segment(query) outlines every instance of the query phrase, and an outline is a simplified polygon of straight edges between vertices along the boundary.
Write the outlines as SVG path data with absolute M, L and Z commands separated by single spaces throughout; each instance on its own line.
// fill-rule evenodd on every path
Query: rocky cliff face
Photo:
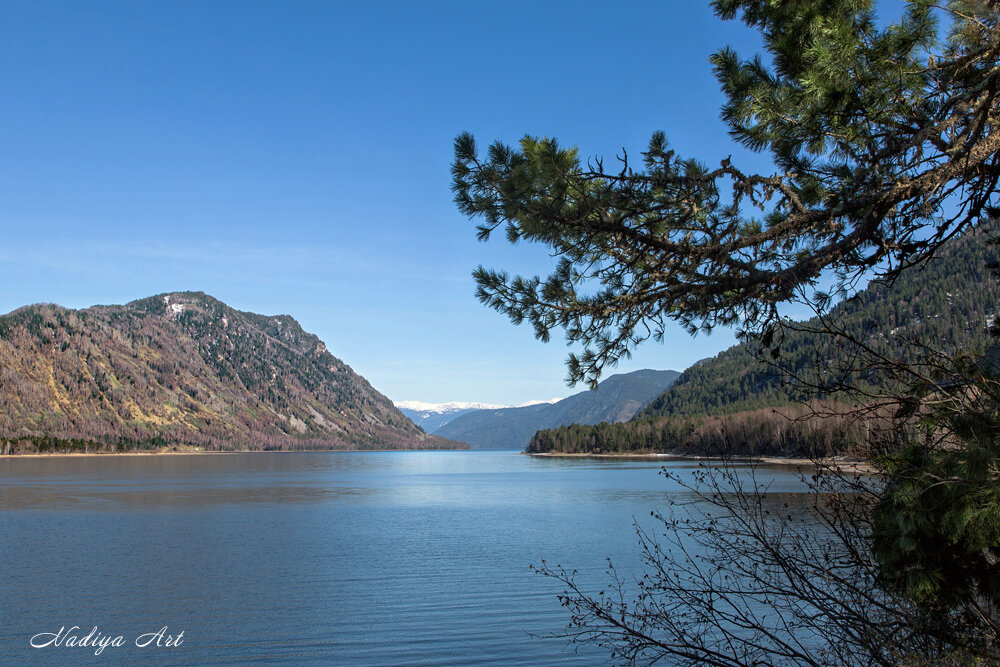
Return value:
M 101 447 L 118 450 L 180 444 L 218 450 L 251 449 L 403 449 L 456 448 L 464 445 L 425 434 L 349 366 L 332 355 L 315 335 L 305 332 L 290 315 L 269 317 L 236 310 L 203 293 L 161 294 L 124 305 L 72 310 L 53 305 L 27 306 L 0 318 L 0 437 L 15 451 Z

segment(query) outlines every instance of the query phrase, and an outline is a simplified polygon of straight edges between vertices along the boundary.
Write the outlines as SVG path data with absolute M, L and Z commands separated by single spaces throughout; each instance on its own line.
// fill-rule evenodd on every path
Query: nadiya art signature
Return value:
M 57 632 L 45 632 L 34 635 L 29 642 L 33 648 L 62 647 L 92 648 L 95 655 L 99 655 L 108 647 L 120 647 L 126 645 L 127 641 L 124 636 L 108 634 L 99 631 L 96 625 L 85 635 L 80 627 L 74 625 L 68 629 L 64 626 Z M 168 626 L 164 626 L 157 631 L 141 634 L 134 639 L 135 646 L 142 648 L 170 648 L 179 646 L 183 643 L 184 631 L 174 634 L 168 634 Z

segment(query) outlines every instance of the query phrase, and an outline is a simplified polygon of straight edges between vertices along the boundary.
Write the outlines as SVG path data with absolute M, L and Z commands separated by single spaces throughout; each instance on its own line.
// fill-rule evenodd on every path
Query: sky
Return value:
M 467 130 L 484 146 L 496 139 L 511 143 L 525 134 L 554 137 L 610 164 L 623 148 L 637 156 L 655 130 L 664 130 L 676 152 L 713 164 L 731 154 L 737 167 L 767 170 L 767 161 L 733 144 L 718 116 L 722 99 L 707 58 L 726 44 L 749 56 L 760 49 L 758 36 L 740 23 L 716 19 L 706 2 L 223 2 L 60 2 L 1 0 L 0 5 L 0 278 L 0 314 L 30 303 L 52 302 L 72 308 L 121 303 L 168 291 L 203 291 L 242 311 L 291 315 L 391 400 L 475 401 L 510 405 L 583 391 L 565 385 L 567 348 L 560 335 L 545 345 L 475 299 L 472 271 L 477 265 L 545 276 L 555 261 L 542 248 L 475 239 L 475 223 L 457 212 L 450 189 L 452 140 Z M 648 342 L 606 375 L 645 368 L 680 370 L 735 343 L 730 330 L 692 338 L 676 326 L 662 343 Z

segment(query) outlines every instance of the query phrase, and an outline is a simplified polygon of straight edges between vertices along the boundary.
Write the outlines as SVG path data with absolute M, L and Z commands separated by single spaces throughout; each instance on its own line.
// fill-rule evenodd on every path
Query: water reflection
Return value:
M 205 507 L 236 504 L 393 503 L 406 505 L 607 502 L 662 504 L 671 493 L 674 500 L 684 500 L 691 494 L 661 474 L 664 469 L 689 482 L 707 463 L 687 460 L 666 460 L 527 457 L 514 452 L 312 452 L 196 455 L 0 458 L 0 510 L 141 510 L 152 507 Z M 784 467 L 757 467 L 755 475 L 768 477 L 772 493 L 804 488 L 797 474 Z
M 567 653 L 564 641 L 531 638 L 559 631 L 567 622 L 554 582 L 532 574 L 527 565 L 545 560 L 579 569 L 582 582 L 602 588 L 606 556 L 623 565 L 641 565 L 632 520 L 656 528 L 648 512 L 693 499 L 692 493 L 659 473 L 664 466 L 688 481 L 700 470 L 698 462 L 590 459 L 542 459 L 506 452 L 321 453 L 0 459 L 0 559 L 4 564 L 4 593 L 0 600 L 0 664 L 318 664 L 601 664 L 608 658 L 602 651 Z M 98 659 L 84 653 L 48 654 L 27 650 L 27 636 L 65 624 L 98 625 L 109 632 L 140 633 L 165 625 L 186 630 L 190 642 L 177 653 L 153 654 L 131 649 Z M 772 484 L 768 503 L 798 508 L 804 484 L 792 470 L 774 468 L 755 472 Z

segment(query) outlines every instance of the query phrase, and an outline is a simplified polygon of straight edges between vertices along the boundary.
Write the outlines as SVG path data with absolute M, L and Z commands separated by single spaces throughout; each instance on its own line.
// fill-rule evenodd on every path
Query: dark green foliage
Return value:
M 1000 487 L 996 463 L 1000 458 L 1000 446 L 995 438 L 964 443 L 963 449 L 932 450 L 916 444 L 893 454 L 889 466 L 891 486 L 873 514 L 875 533 L 874 548 L 882 564 L 883 579 L 888 585 L 905 593 L 921 606 L 938 611 L 953 609 L 969 598 L 981 597 L 995 607 L 1000 607 Z
M 880 463 L 886 470 L 887 485 L 872 513 L 873 550 L 879 561 L 882 584 L 912 600 L 922 612 L 921 620 L 937 633 L 947 635 L 972 634 L 980 642 L 991 636 L 980 628 L 983 619 L 992 619 L 992 635 L 996 637 L 1000 612 L 1000 371 L 997 361 L 1000 348 L 994 347 L 985 355 L 957 355 L 955 372 L 924 388 L 922 411 L 918 413 L 919 431 L 902 442 L 902 446 L 888 449 Z

